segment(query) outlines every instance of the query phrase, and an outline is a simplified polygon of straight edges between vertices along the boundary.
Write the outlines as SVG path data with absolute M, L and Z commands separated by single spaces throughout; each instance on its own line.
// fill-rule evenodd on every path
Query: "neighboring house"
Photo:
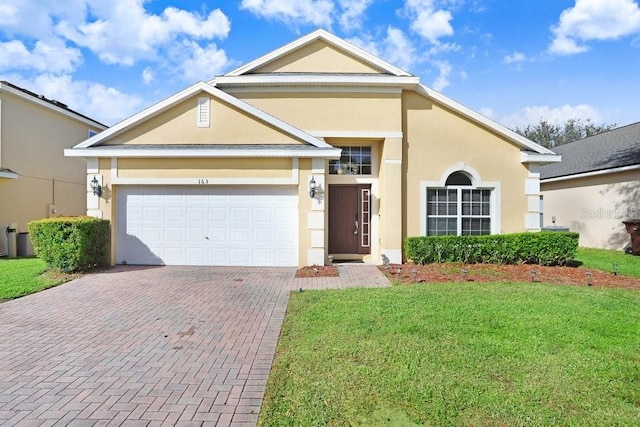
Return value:
M 88 214 L 112 220 L 112 263 L 215 265 L 323 265 L 330 259 L 358 259 L 379 264 L 385 255 L 391 262 L 401 262 L 404 237 L 431 234 L 488 234 L 539 230 L 539 165 L 561 160 L 556 154 L 420 84 L 419 79 L 325 31 L 320 29 L 207 83 L 200 82 L 64 152 L 69 156 L 88 158 L 87 177 L 98 180 L 105 192 L 92 200 Z
M 6 254 L 6 228 L 11 223 L 17 223 L 19 231 L 26 232 L 26 225 L 29 221 L 59 215 L 86 215 L 86 164 L 80 160 L 64 157 L 64 150 L 100 131 L 107 129 L 104 125 L 70 109 L 66 105 L 29 91 L 5 81 L 0 81 L 0 255 Z
M 544 166 L 541 171 L 541 184 L 544 207 L 544 226 L 552 225 L 553 217 L 557 226 L 565 226 L 580 234 L 580 246 L 613 249 L 623 249 L 629 245 L 630 236 L 626 232 L 622 221 L 626 219 L 640 218 L 640 122 L 553 148 L 563 158 L 561 163 Z

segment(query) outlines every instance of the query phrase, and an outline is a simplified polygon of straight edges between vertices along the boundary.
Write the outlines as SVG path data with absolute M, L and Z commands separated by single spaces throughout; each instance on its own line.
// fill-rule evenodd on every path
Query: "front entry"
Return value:
M 329 254 L 371 254 L 371 229 L 370 224 L 371 214 L 370 185 L 329 185 L 329 208 Z

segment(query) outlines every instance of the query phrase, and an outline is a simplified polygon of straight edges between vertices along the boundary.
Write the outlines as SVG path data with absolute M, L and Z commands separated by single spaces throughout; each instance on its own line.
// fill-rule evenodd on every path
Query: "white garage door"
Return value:
M 118 191 L 117 204 L 117 236 L 116 251 L 117 263 L 138 264 L 280 266 L 296 266 L 298 259 L 298 226 L 297 193 L 295 187 L 247 187 L 121 186 Z

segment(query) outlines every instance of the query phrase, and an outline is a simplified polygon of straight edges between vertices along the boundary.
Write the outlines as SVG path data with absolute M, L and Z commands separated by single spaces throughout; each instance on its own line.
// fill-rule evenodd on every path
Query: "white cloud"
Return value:
M 142 100 L 139 96 L 126 94 L 112 87 L 108 87 L 102 84 L 85 81 L 74 81 L 72 76 L 66 74 L 57 76 L 44 74 L 36 77 L 33 81 L 16 83 L 35 92 L 40 93 L 51 99 L 55 99 L 66 104 L 72 109 L 106 124 L 112 124 L 138 111 L 142 105 Z
M 400 29 L 388 26 L 384 39 L 377 41 L 370 35 L 366 34 L 361 37 L 354 37 L 349 39 L 349 42 L 376 56 L 380 57 L 394 65 L 404 70 L 410 70 L 418 60 L 415 48 L 405 34 Z
M 289 24 L 311 24 L 319 26 L 331 26 L 332 20 L 331 16 L 334 9 L 334 3 L 329 0 L 298 0 L 294 1 L 288 0 L 242 0 L 239 8 L 247 10 L 257 16 L 283 22 Z
M 56 25 L 56 31 L 76 44 L 89 49 L 98 55 L 102 62 L 109 64 L 133 65 L 137 61 L 143 59 L 155 60 L 159 49 L 179 42 L 181 38 L 202 39 L 225 38 L 230 30 L 230 21 L 218 8 L 205 16 L 171 7 L 166 8 L 160 16 L 147 13 L 142 0 L 120 0 L 101 4 L 92 9 L 92 15 L 96 15 L 93 21 L 79 24 L 63 20 Z
M 506 64 L 519 63 L 527 61 L 528 59 L 526 55 L 520 52 L 515 51 L 514 53 L 510 55 L 506 55 L 503 60 Z
M 441 60 L 433 62 L 434 66 L 439 70 L 439 75 L 434 81 L 432 85 L 433 89 L 437 91 L 441 91 L 445 88 L 450 84 L 449 76 L 452 70 L 451 64 L 448 61 Z
M 342 14 L 339 19 L 340 25 L 345 31 L 350 31 L 361 28 L 362 24 L 362 16 L 366 10 L 373 2 L 373 0 L 337 0 L 342 10 Z
M 512 129 L 529 125 L 535 125 L 542 119 L 554 124 L 561 124 L 570 119 L 580 119 L 585 120 L 589 119 L 594 122 L 600 122 L 601 118 L 598 110 L 590 105 L 580 104 L 574 106 L 567 104 L 558 107 L 540 106 L 529 106 L 516 113 L 508 115 L 499 120 L 502 124 Z
M 425 39 L 434 44 L 438 44 L 441 37 L 452 36 L 454 32 L 451 22 L 453 17 L 450 11 L 437 8 L 434 0 L 407 0 L 405 4 L 405 11 L 412 21 L 410 26 L 413 31 Z
M 185 81 L 192 83 L 202 80 L 207 80 L 216 75 L 219 75 L 229 63 L 229 61 L 224 50 L 218 49 L 215 44 L 211 44 L 203 48 L 194 42 L 184 42 L 186 52 L 188 52 L 188 56 L 181 61 L 182 76 Z
M 155 75 L 153 71 L 150 67 L 147 67 L 143 70 L 142 75 L 143 83 L 148 84 L 152 83 L 155 79 Z
M 585 52 L 590 48 L 585 43 L 592 40 L 609 40 L 640 33 L 640 9 L 634 0 L 576 0 L 575 6 L 565 10 L 561 13 L 559 22 L 552 30 L 554 36 L 548 51 L 556 54 L 567 55 Z
M 82 62 L 81 52 L 77 49 L 60 46 L 56 46 L 40 41 L 36 42 L 33 50 L 29 51 L 22 41 L 13 40 L 6 42 L 0 42 L 0 70 L 18 69 L 27 70 L 35 70 L 39 72 L 69 72 L 75 70 Z

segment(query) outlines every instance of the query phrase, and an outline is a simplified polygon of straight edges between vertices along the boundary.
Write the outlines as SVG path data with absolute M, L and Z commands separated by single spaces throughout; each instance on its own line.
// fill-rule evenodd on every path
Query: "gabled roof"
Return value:
M 640 166 L 640 122 L 638 122 L 576 141 L 555 147 L 554 151 L 562 155 L 562 162 L 558 164 L 548 165 L 541 168 L 541 179 L 560 179 L 590 173 L 600 173 L 613 172 L 618 169 L 636 166 Z
M 247 64 L 229 72 L 224 75 L 229 77 L 247 74 L 296 50 L 318 40 L 322 40 L 338 49 L 367 63 L 385 73 L 396 76 L 410 76 L 412 75 L 348 42 L 322 29 L 318 29 L 302 37 Z
M 65 155 L 81 157 L 91 155 L 86 149 L 97 148 L 110 139 L 168 110 L 183 101 L 201 92 L 205 92 L 214 97 L 233 106 L 255 118 L 271 125 L 294 138 L 307 143 L 313 148 L 333 148 L 332 146 L 250 105 L 204 82 L 198 82 L 190 87 L 126 119 L 106 130 L 65 151 Z M 107 147 L 101 147 L 106 151 Z M 156 148 L 161 149 L 162 145 Z
M 84 122 L 93 127 L 106 130 L 107 126 L 91 118 L 71 109 L 65 104 L 59 101 L 47 98 L 43 95 L 39 95 L 33 92 L 6 81 L 0 81 L 0 92 L 10 93 L 28 101 L 42 106 L 80 121 Z
M 553 152 L 482 115 L 421 84 L 418 77 L 410 74 L 342 39 L 324 30 L 319 29 L 224 75 L 214 78 L 210 83 L 222 88 L 237 90 L 244 87 L 248 88 L 294 86 L 316 86 L 327 87 L 331 86 L 360 87 L 394 87 L 403 90 L 411 90 L 434 101 L 484 127 L 503 136 L 524 150 L 520 161 L 541 164 L 560 161 L 560 156 Z M 278 73 L 263 73 L 251 74 L 252 71 L 281 58 L 319 39 L 328 43 L 349 55 L 373 65 L 381 70 L 381 74 Z

